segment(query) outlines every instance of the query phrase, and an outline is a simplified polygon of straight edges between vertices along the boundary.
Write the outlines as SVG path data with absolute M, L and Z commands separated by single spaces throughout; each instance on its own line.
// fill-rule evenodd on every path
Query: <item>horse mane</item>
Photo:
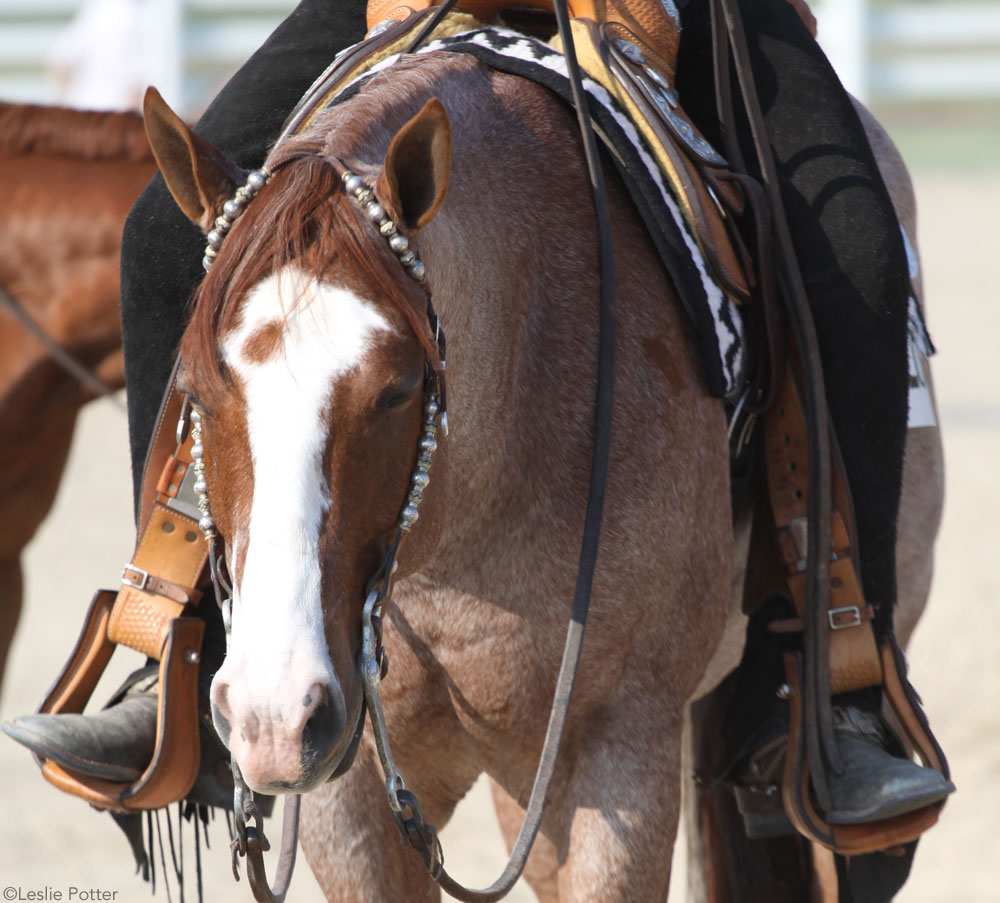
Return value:
M 360 286 L 391 302 L 403 315 L 435 366 L 441 363 L 425 317 L 423 292 L 406 276 L 398 260 L 343 189 L 340 177 L 329 160 L 317 154 L 298 158 L 283 166 L 239 220 L 239 227 L 226 237 L 225 254 L 218 257 L 194 296 L 194 309 L 185 339 L 185 358 L 198 361 L 219 377 L 223 371 L 218 338 L 235 326 L 243 299 L 265 277 L 293 263 L 321 281 L 340 259 L 352 260 Z M 299 298 L 286 299 L 285 316 L 293 310 Z
M 95 161 L 118 160 L 133 162 L 153 162 L 153 157 L 145 134 L 141 115 L 135 112 L 101 112 L 81 111 L 63 107 L 8 103 L 0 101 L 0 152 L 7 155 L 42 154 L 77 157 Z
M 294 262 L 319 280 L 328 275 L 337 261 L 349 259 L 359 288 L 391 303 L 399 310 L 426 351 L 434 368 L 440 366 L 439 351 L 427 325 L 425 292 L 406 275 L 398 260 L 353 199 L 347 196 L 329 155 L 336 155 L 351 167 L 360 163 L 359 172 L 369 172 L 380 163 L 392 137 L 431 95 L 449 93 L 448 76 L 457 70 L 473 70 L 477 62 L 444 54 L 400 61 L 392 67 L 392 78 L 381 73 L 346 103 L 321 111 L 307 131 L 287 138 L 269 154 L 269 165 L 278 169 L 226 238 L 223 248 L 194 296 L 192 315 L 184 341 L 184 357 L 207 367 L 212 378 L 224 375 L 218 339 L 235 325 L 243 299 L 265 277 Z M 299 299 L 285 299 L 286 316 Z

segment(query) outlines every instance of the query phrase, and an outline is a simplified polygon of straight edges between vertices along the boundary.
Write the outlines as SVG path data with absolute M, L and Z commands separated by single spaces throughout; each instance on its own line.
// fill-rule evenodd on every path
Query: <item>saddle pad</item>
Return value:
M 744 326 L 737 306 L 712 278 L 697 243 L 687 225 L 680 206 L 644 137 L 606 88 L 583 71 L 583 83 L 598 137 L 604 142 L 657 249 L 696 332 L 704 362 L 708 390 L 714 397 L 729 398 L 741 389 L 745 355 Z M 417 53 L 449 52 L 470 54 L 493 69 L 529 79 L 545 87 L 572 106 L 572 94 L 563 54 L 549 45 L 515 31 L 495 26 L 482 26 L 427 42 Z M 393 65 L 402 54 L 394 53 L 374 63 L 325 104 L 331 106 L 349 100 L 369 78 Z M 351 47 L 339 56 L 355 52 Z

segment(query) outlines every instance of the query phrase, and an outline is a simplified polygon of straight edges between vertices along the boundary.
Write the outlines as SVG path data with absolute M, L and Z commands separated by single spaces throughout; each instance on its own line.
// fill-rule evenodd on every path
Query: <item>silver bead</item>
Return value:
M 410 504 L 405 506 L 402 512 L 400 522 L 401 528 L 408 531 L 419 518 L 419 511 L 414 505 Z
M 389 240 L 389 245 L 393 252 L 397 254 L 401 254 L 407 250 L 409 246 L 408 238 L 400 234 L 395 234 Z
M 419 445 L 420 449 L 429 456 L 437 449 L 437 441 L 433 436 L 425 434 L 420 440 Z
M 426 274 L 424 264 L 419 260 L 415 260 L 409 269 L 409 275 L 417 281 L 421 283 L 426 280 Z
M 203 533 L 207 534 L 211 531 L 214 531 L 214 522 L 212 518 L 209 514 L 204 514 L 199 521 L 199 527 Z
M 268 170 L 263 169 L 253 171 L 248 175 L 247 184 L 250 189 L 256 193 L 263 189 L 267 183 L 270 174 Z
M 390 219 L 386 219 L 378 226 L 382 235 L 388 237 L 393 235 L 397 232 L 397 228 L 394 222 Z
M 242 212 L 244 204 L 237 196 L 226 201 L 223 207 L 223 212 L 225 216 L 231 220 L 235 220 Z
M 429 483 L 429 475 L 425 469 L 418 469 L 413 475 L 411 481 L 414 488 L 422 491 Z
M 378 223 L 386 216 L 386 212 L 382 206 L 374 201 L 366 205 L 366 212 L 368 216 L 373 222 Z

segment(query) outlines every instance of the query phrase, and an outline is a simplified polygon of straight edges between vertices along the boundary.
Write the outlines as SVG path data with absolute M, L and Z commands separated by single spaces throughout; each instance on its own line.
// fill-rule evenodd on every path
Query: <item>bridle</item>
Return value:
M 67 373 L 87 389 L 99 396 L 106 397 L 121 410 L 125 411 L 125 405 L 117 396 L 114 390 L 84 366 L 55 341 L 15 298 L 0 285 L 0 303 L 22 326 L 42 344 L 50 357 Z
M 439 356 L 435 362 L 425 353 L 423 419 L 415 464 L 393 536 L 383 559 L 366 586 L 362 622 L 362 676 L 366 708 L 373 725 L 378 752 L 385 774 L 390 811 L 405 840 L 412 829 L 425 841 L 425 848 L 436 851 L 431 860 L 440 868 L 440 847 L 433 829 L 423 823 L 417 798 L 407 790 L 392 756 L 378 688 L 388 668 L 382 642 L 383 606 L 390 595 L 400 544 L 418 520 L 424 492 L 428 485 L 439 429 L 447 436 L 447 414 L 445 408 L 445 337 L 432 302 L 423 263 L 367 183 L 335 157 L 327 155 L 322 158 L 337 170 L 347 194 L 358 204 L 383 237 L 409 277 L 425 290 L 427 323 Z M 299 799 L 298 793 L 286 803 L 282 850 L 274 890 L 268 885 L 261 855 L 270 847 L 263 833 L 260 812 L 233 756 L 231 763 L 234 785 L 235 837 L 232 844 L 233 871 L 238 880 L 238 856 L 248 856 L 248 874 L 257 900 L 278 903 L 284 898 L 294 865 Z M 205 475 L 203 422 L 200 412 L 186 401 L 191 428 L 194 489 L 200 514 L 199 527 L 209 544 L 210 572 L 228 641 L 232 624 L 232 586 L 227 578 L 220 538 L 212 514 Z M 302 155 L 287 157 L 273 167 L 249 172 L 247 180 L 226 203 L 208 235 L 202 266 L 209 271 L 229 230 L 278 169 Z M 416 815 L 421 827 L 411 825 Z
M 392 240 L 399 232 L 369 186 L 334 157 L 325 158 L 339 170 L 346 189 L 385 238 L 408 274 L 426 289 L 428 322 L 439 351 L 440 369 L 428 368 L 425 384 L 425 424 L 417 464 L 395 538 L 367 590 L 363 613 L 362 662 L 365 699 L 386 781 L 389 806 L 405 847 L 412 844 L 433 878 L 449 895 L 469 903 L 488 903 L 505 897 L 522 873 L 540 826 L 563 738 L 582 648 L 598 553 L 609 464 L 614 393 L 616 326 L 614 252 L 607 192 L 571 30 L 566 0 L 553 0 L 594 198 L 600 265 L 599 341 L 595 424 L 587 507 L 572 607 L 544 743 L 523 822 L 502 875 L 488 888 L 476 890 L 464 887 L 446 872 L 436 830 L 424 820 L 417 797 L 407 789 L 392 757 L 379 692 L 385 661 L 381 651 L 381 624 L 400 542 L 415 520 L 426 474 L 420 475 L 421 456 L 428 462 L 436 444 L 433 427 L 439 412 L 442 431 L 447 432 L 444 374 L 445 344 L 443 331 L 433 308 L 423 266 L 406 245 Z M 260 815 L 233 759 L 236 836 L 233 842 L 233 873 L 238 879 L 237 856 L 246 855 L 249 877 L 256 899 L 262 903 L 282 903 L 294 865 L 298 810 L 298 795 L 285 805 L 282 848 L 274 889 L 268 884 L 262 854 L 269 846 L 262 833 Z M 274 168 L 288 163 L 294 156 L 249 174 L 247 181 L 225 205 L 209 236 L 203 266 L 210 268 L 230 227 L 270 178 Z M 218 600 L 224 600 L 221 559 L 215 547 L 217 538 L 204 483 L 204 463 L 199 456 L 194 462 L 200 487 L 201 526 L 209 542 L 211 569 Z M 405 52 L 413 53 L 458 1 L 445 0 Z M 223 601 L 223 618 L 229 631 L 229 608 Z M 194 446 L 202 454 L 200 428 Z

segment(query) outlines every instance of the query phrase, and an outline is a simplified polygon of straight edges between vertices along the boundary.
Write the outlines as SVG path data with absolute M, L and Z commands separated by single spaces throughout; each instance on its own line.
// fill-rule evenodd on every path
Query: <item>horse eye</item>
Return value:
M 395 385 L 386 388 L 381 392 L 376 401 L 376 409 L 386 411 L 402 407 L 414 397 L 416 389 L 412 387 Z

